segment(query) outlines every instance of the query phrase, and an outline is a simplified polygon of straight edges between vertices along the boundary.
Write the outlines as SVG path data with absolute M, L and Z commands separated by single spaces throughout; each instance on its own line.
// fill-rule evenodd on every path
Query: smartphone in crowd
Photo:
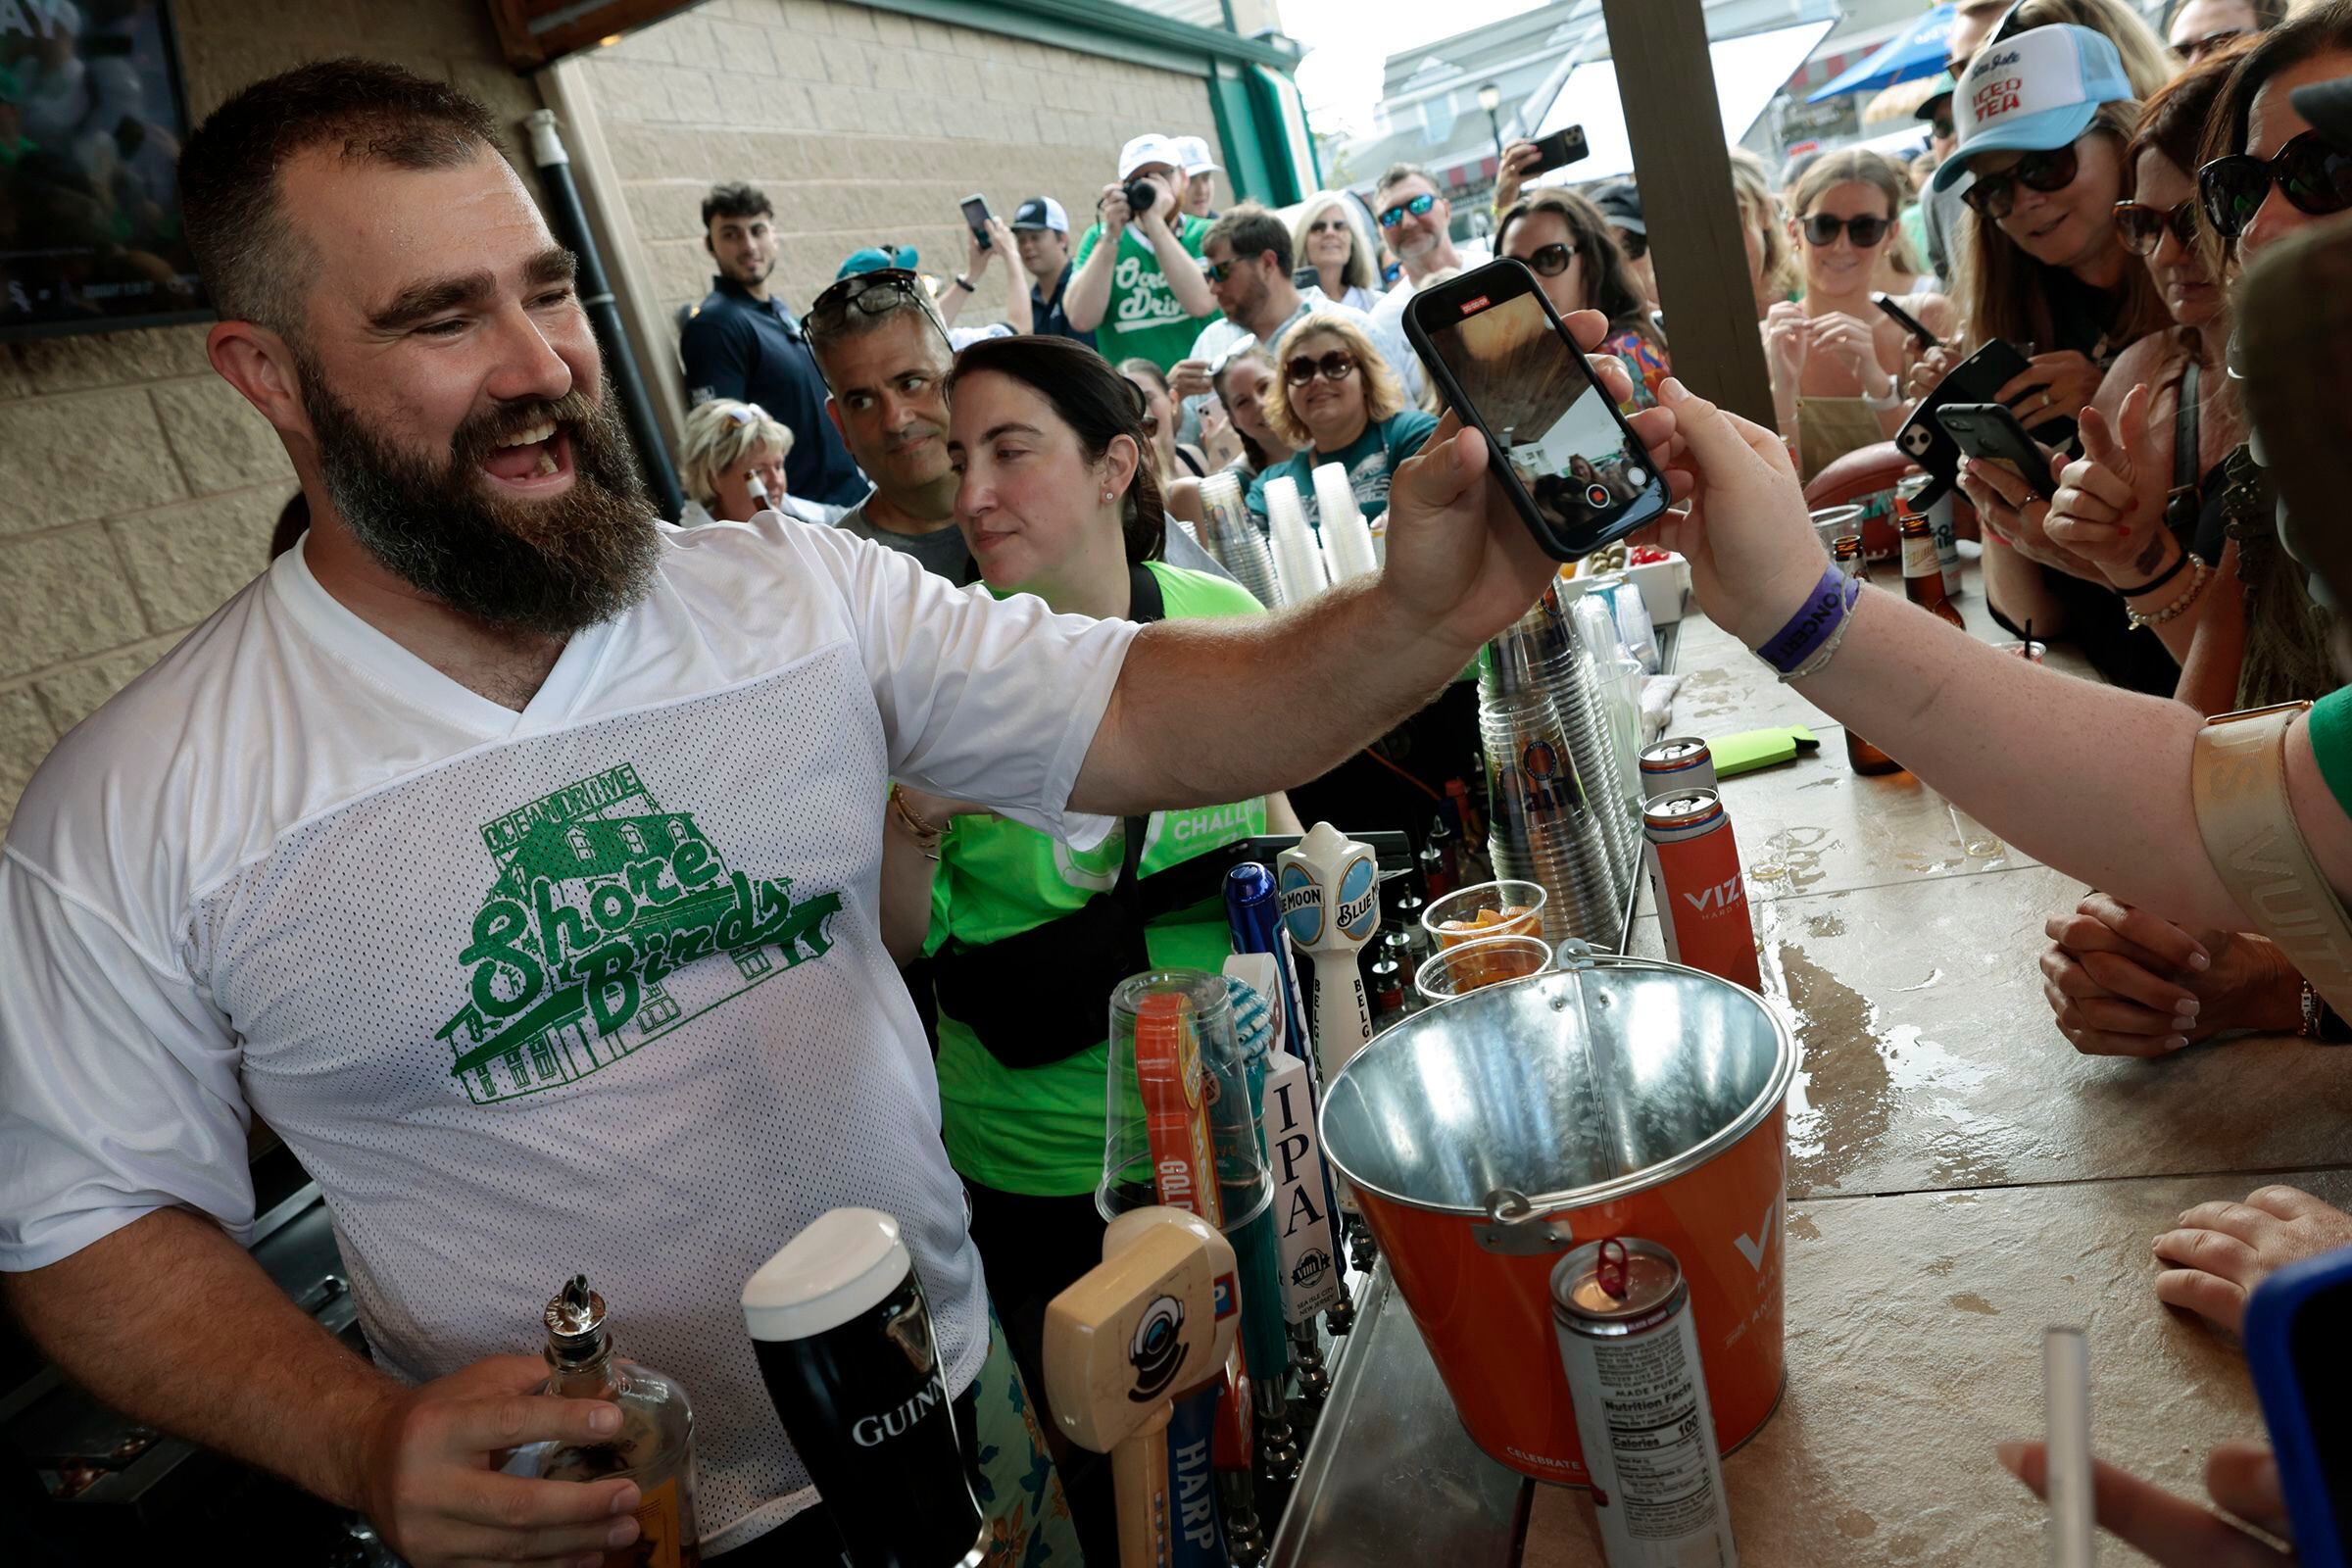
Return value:
M 1912 337 L 1919 349 L 1924 352 L 1939 347 L 1940 341 L 1889 294 L 1880 291 L 1871 296 L 1874 305 Z
M 2304 1568 L 2345 1568 L 2352 1559 L 2352 1403 L 2344 1396 L 2352 1384 L 2352 1249 L 2296 1262 L 2266 1277 L 2247 1298 L 2242 1335 L 2248 1365 L 2271 1439 L 2293 1530 L 2297 1558 Z
M 1950 486 L 1956 484 L 1961 452 L 1936 416 L 1941 408 L 1957 404 L 1996 403 L 2000 389 L 2028 369 L 2028 358 L 2006 339 L 1991 339 L 1947 373 L 1912 414 L 1894 438 L 1899 449 L 1923 469 Z
M 963 199 L 960 205 L 963 217 L 982 249 L 991 250 L 993 246 L 987 227 L 993 216 L 983 195 L 975 194 Z
M 1310 265 L 1295 267 L 1292 281 L 1294 286 L 1299 288 L 1318 287 L 1320 283 L 1320 273 L 1317 268 Z
M 1668 488 L 1524 263 L 1501 258 L 1415 294 L 1405 312 L 1406 334 L 1450 407 L 1485 435 L 1496 478 L 1543 550 L 1557 561 L 1573 561 L 1656 519 L 1670 505 Z
M 2003 465 L 2017 472 L 2044 501 L 2055 501 L 2057 486 L 2051 475 L 2049 455 L 2036 443 L 2007 406 L 1997 403 L 1947 404 L 1936 410 L 1937 420 L 1961 452 L 1971 458 Z
M 1525 172 L 1529 177 L 1563 168 L 1588 158 L 1590 151 L 1584 127 L 1580 124 L 1567 127 L 1535 140 L 1539 156 L 1535 165 Z

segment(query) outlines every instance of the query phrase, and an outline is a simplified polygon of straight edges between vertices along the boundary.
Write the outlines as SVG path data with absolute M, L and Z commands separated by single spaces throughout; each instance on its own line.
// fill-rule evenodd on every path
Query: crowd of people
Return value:
M 703 203 L 710 294 L 681 323 L 682 527 L 646 527 L 646 511 L 564 261 L 496 149 L 487 115 L 447 85 L 347 61 L 301 68 L 224 104 L 191 138 L 179 172 L 189 239 L 223 323 L 213 363 L 279 429 L 304 485 L 268 574 L 58 751 L 19 810 L 0 893 L 11 970 L 43 980 L 0 995 L 0 1114 L 31 1152 L 0 1174 L 0 1260 L 12 1302 L 61 1366 L 158 1423 L 273 1467 L 370 1514 L 411 1560 L 556 1554 L 622 1540 L 629 1486 L 503 1485 L 474 1463 L 526 1369 L 486 1356 L 511 1335 L 517 1259 L 556 1277 L 582 1246 L 567 1195 L 636 1188 L 599 1225 L 649 1234 L 686 1221 L 690 1254 L 621 1271 L 689 1384 L 751 1389 L 705 1436 L 706 1526 L 765 1561 L 815 1560 L 829 1527 L 772 1422 L 734 1324 L 714 1319 L 776 1228 L 739 1211 L 780 1194 L 798 1222 L 878 1192 L 901 1208 L 940 1324 L 948 1382 L 998 1448 L 996 1488 L 1023 1505 L 1024 1561 L 1107 1560 L 1108 1475 L 1021 1407 L 1039 1391 L 1044 1304 L 1100 1258 L 1104 995 L 1151 964 L 1215 963 L 1223 911 L 1168 874 L 1330 802 L 1418 835 L 1463 767 L 1444 741 L 1476 648 L 1531 601 L 1552 569 L 1482 479 L 1485 460 L 1405 345 L 1406 305 L 1464 268 L 1453 205 L 1426 170 L 1402 165 L 1287 214 L 1231 205 L 1206 140 L 1153 132 L 1131 139 L 1076 234 L 1059 201 L 1036 194 L 972 227 L 960 270 L 942 279 L 908 246 L 860 247 L 802 311 L 780 296 L 776 212 L 763 192 L 721 184 Z M 2103 891 L 2052 915 L 2040 963 L 2058 1033 L 2082 1052 L 2160 1056 L 2222 1032 L 2352 1037 L 2330 976 L 2301 973 L 2193 846 L 2188 737 L 2210 713 L 2317 702 L 2285 762 L 2315 857 L 2337 888 L 2352 887 L 2352 710 L 2333 607 L 2352 570 L 2320 513 L 2341 494 L 2320 400 L 2293 397 L 2279 322 L 2290 295 L 2352 242 L 2312 230 L 2352 206 L 2352 1 L 2192 0 L 2167 39 L 2121 0 L 1960 0 L 1923 148 L 1907 161 L 1859 148 L 1776 172 L 1735 148 L 1729 208 L 1744 241 L 1776 429 L 1718 411 L 1677 372 L 1640 189 L 1531 183 L 1532 143 L 1502 153 L 1492 214 L 1494 254 L 1526 264 L 1689 507 L 1660 531 L 1690 558 L 1702 605 L 1750 645 L 1767 649 L 1826 579 L 1803 479 L 1889 440 L 1965 362 L 2004 342 L 2022 366 L 1997 391 L 2042 447 L 2049 484 L 1968 459 L 1953 477 L 1981 538 L 1988 608 L 2085 650 L 2110 684 L 2066 681 L 1872 595 L 1801 675 L 1810 697 L 1987 824 Z M 785 1003 L 780 987 L 719 995 L 702 1046 L 632 1039 L 662 1075 L 414 1066 L 414 1041 L 489 1035 L 566 976 L 599 1019 L 624 981 L 629 1007 L 681 983 L 665 956 L 578 948 L 602 918 L 527 873 L 540 821 L 621 803 L 633 832 L 725 836 L 737 883 L 787 905 L 825 889 L 848 917 L 791 961 L 832 978 Z M 245 1119 L 262 1114 L 301 1152 L 334 1202 L 382 1361 L 397 1387 L 306 1337 L 226 1234 L 251 1221 Z M 1390 568 L 1272 616 L 1200 546 L 1204 479 L 1236 479 L 1262 521 L 1271 481 L 1295 480 L 1313 525 L 1317 466 L 1342 465 Z M 2247 1290 L 2290 1258 L 2352 1242 L 2352 1218 L 2282 1187 L 2193 1210 L 2157 1242 L 2161 1298 L 2233 1328 Z M 498 877 L 442 955 L 465 967 L 456 1002 L 415 962 L 414 910 Z M 116 1305 L 161 1266 L 220 1305 L 216 1331 L 248 1336 L 220 1354 L 182 1318 Z M 282 956 L 328 928 L 363 974 L 322 1013 Z M 2136 1482 L 2102 1479 L 2102 1505 L 2161 1561 L 2190 1563 L 2147 1519 L 2171 1516 Z M 207 780 L 209 821 L 123 820 L 160 779 Z M 271 743 L 270 716 L 220 708 L 238 681 L 268 680 L 311 744 Z M 453 1208 L 475 1214 L 479 1258 L 438 1256 L 423 1238 Z M 235 1390 L 142 1370 L 245 1364 L 266 1345 L 270 1371 Z M 2259 1471 L 2228 1466 L 2221 1500 L 2275 1527 Z M 580 1411 L 533 1411 L 500 1440 L 585 1435 Z M 1008 284 L 1001 320 L 963 318 L 997 266 Z M 1285 697 L 1301 680 L 1333 695 L 1309 721 Z

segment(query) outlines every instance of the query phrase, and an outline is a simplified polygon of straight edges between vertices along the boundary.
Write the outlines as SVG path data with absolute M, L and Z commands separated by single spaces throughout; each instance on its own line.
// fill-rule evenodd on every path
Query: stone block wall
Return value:
M 274 519 L 296 484 L 276 434 L 207 364 L 203 323 L 0 345 L 0 824 L 50 746 L 261 570 Z M 535 88 L 505 67 L 482 0 L 176 0 L 172 7 L 192 119 L 199 120 L 246 83 L 307 61 L 347 53 L 389 61 L 464 85 L 511 124 L 540 105 Z
M 1200 77 L 895 14 L 843 0 L 712 0 L 588 57 L 589 77 L 636 239 L 664 308 L 700 300 L 708 291 L 712 270 L 703 244 L 699 200 L 712 182 L 741 178 L 762 186 L 775 202 L 781 246 L 776 277 L 789 304 L 803 309 L 856 248 L 886 243 L 916 245 L 922 270 L 946 279 L 963 268 L 966 247 L 957 203 L 976 191 L 1007 221 L 1020 199 L 1051 194 L 1069 211 L 1077 239 L 1126 139 L 1148 129 L 1218 139 L 1205 82 Z M 973 325 L 1000 318 L 1008 268 L 993 261 L 958 320 Z M 1232 200 L 1220 177 L 1220 206 Z

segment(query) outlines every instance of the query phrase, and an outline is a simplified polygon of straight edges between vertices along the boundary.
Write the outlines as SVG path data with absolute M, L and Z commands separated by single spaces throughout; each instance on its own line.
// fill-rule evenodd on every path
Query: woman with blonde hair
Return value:
M 1310 523 L 1317 521 L 1312 470 L 1325 463 L 1340 463 L 1347 468 L 1357 503 L 1378 533 L 1384 525 L 1393 469 L 1418 451 L 1438 422 L 1437 417 L 1410 405 L 1401 382 L 1358 323 L 1334 312 L 1316 311 L 1286 330 L 1273 355 L 1280 371 L 1265 393 L 1264 421 L 1276 435 L 1300 449 L 1265 469 L 1250 486 L 1246 504 L 1261 522 L 1266 518 L 1265 486 L 1276 476 L 1290 477 L 1298 484 Z
M 1609 318 L 1609 331 L 1600 348 L 1626 363 L 1635 392 L 1624 412 L 1656 406 L 1655 390 L 1670 373 L 1664 337 L 1653 321 L 1642 287 L 1600 210 L 1586 197 L 1559 187 L 1546 187 L 1515 203 L 1502 214 L 1495 234 L 1495 254 L 1524 262 L 1537 274 L 1540 286 L 1560 316 L 1591 308 Z
M 1734 147 L 1729 150 L 1732 182 L 1740 213 L 1757 317 L 1761 322 L 1774 303 L 1795 298 L 1798 272 L 1778 201 L 1772 189 L 1770 175 L 1760 158 L 1745 149 Z
M 788 497 L 783 464 L 794 446 L 794 432 L 756 404 L 727 399 L 710 399 L 694 407 L 687 415 L 678 456 L 679 479 L 689 501 L 680 525 L 693 526 L 717 521 L 747 521 L 761 511 L 773 510 L 811 523 L 830 524 L 844 511 Z
M 1319 193 L 1305 204 L 1296 224 L 1293 253 L 1300 267 L 1313 267 L 1317 274 L 1317 287 L 1329 301 L 1370 313 L 1381 297 L 1372 245 L 1368 233 L 1355 218 L 1352 199 L 1338 193 Z
M 1808 478 L 1843 454 L 1890 438 L 1905 416 L 1900 380 L 1916 346 L 1896 323 L 1872 305 L 1879 266 L 1897 236 L 1897 222 L 1907 192 L 1901 172 L 1890 161 L 1866 148 L 1848 148 L 1828 154 L 1811 164 L 1788 194 L 1788 231 L 1802 265 L 1801 295 L 1770 306 L 1763 324 L 1779 427 L 1798 448 L 1800 473 Z M 1952 303 L 1939 293 L 1925 291 L 1901 296 L 1901 307 L 1938 337 L 1950 335 L 1959 324 Z

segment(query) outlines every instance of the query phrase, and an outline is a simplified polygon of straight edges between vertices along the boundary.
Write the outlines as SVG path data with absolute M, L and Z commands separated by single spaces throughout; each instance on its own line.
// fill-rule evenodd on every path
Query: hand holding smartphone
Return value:
M 1523 172 L 1528 177 L 1567 167 L 1591 156 L 1585 129 L 1581 124 L 1569 126 L 1534 141 L 1539 155 L 1535 164 Z
M 1891 295 L 1882 291 L 1873 293 L 1871 302 L 1909 335 L 1923 353 L 1940 347 L 1941 343 L 1927 327 L 1905 310 Z
M 1670 506 L 1669 488 L 1523 262 L 1503 258 L 1414 294 L 1405 312 L 1405 333 L 1452 409 L 1486 437 L 1495 477 L 1541 548 L 1555 561 L 1573 561 L 1656 519 Z
M 960 205 L 963 218 L 982 250 L 993 250 L 993 242 L 988 232 L 988 225 L 993 216 L 983 194 L 974 194 L 963 199 Z
M 2016 471 L 2044 501 L 2055 501 L 2057 486 L 2051 474 L 2049 455 L 2032 438 L 2010 409 L 1999 403 L 1947 404 L 1936 410 L 1936 418 L 1961 452 L 1980 461 L 2000 463 Z

